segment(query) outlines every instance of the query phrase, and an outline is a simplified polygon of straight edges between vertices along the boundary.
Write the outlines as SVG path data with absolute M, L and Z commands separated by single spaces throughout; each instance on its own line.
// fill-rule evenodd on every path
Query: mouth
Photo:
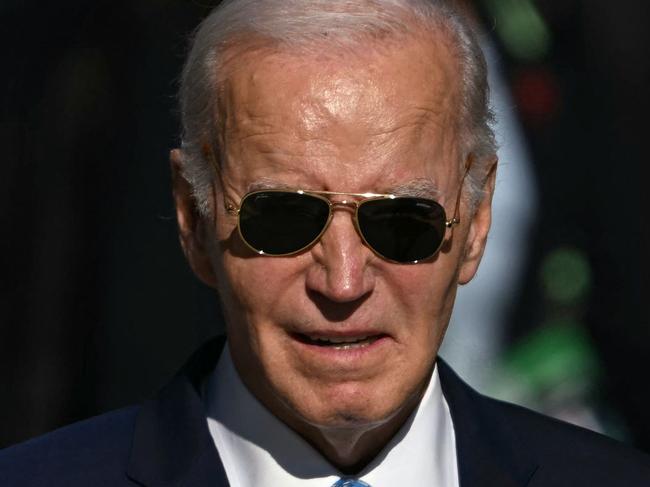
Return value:
M 335 350 L 349 350 L 366 348 L 381 339 L 388 336 L 382 333 L 376 334 L 367 334 L 349 335 L 343 336 L 339 335 L 317 334 L 313 334 L 293 333 L 295 339 L 305 344 L 325 348 L 329 348 Z

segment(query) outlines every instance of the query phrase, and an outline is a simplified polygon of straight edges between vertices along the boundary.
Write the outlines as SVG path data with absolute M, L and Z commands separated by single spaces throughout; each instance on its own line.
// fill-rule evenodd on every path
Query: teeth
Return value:
M 366 342 L 364 343 L 356 343 L 340 345 L 333 346 L 334 349 L 339 350 L 348 350 L 354 348 L 360 348 L 368 346 L 371 342 Z
M 369 336 L 361 336 L 359 337 L 331 337 L 327 338 L 323 337 L 310 337 L 311 340 L 316 341 L 333 344 L 353 344 L 367 339 Z
M 322 346 L 328 346 L 338 350 L 348 350 L 348 349 L 365 347 L 375 342 L 380 337 L 374 336 L 370 336 L 348 337 L 344 338 L 338 337 L 329 337 L 325 338 L 321 336 L 309 336 L 309 339 L 313 342 Z

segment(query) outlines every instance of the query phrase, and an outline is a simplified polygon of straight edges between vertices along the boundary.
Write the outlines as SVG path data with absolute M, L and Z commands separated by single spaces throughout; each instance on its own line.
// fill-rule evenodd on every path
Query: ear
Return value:
M 195 203 L 191 186 L 182 174 L 183 163 L 182 158 L 182 152 L 178 149 L 173 149 L 170 154 L 173 195 L 175 203 L 180 242 L 185 255 L 195 275 L 208 286 L 215 288 L 216 282 L 214 270 L 210 256 L 209 229 L 210 222 L 200 215 Z
M 458 281 L 461 285 L 468 283 L 476 273 L 483 255 L 491 222 L 491 211 L 492 199 L 494 191 L 497 161 L 495 159 L 491 166 L 483 188 L 484 192 L 484 196 L 478 205 L 472 217 L 468 231 L 467 238 L 465 242 L 464 256 L 460 266 Z

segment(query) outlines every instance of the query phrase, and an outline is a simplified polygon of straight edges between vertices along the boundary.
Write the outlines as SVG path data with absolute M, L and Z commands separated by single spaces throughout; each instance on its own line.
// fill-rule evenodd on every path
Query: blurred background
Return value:
M 27 2 L 4 0 L 0 5 L 0 142 L 0 448 L 69 423 L 151 397 L 200 344 L 223 329 L 214 296 L 191 275 L 178 244 L 170 186 L 167 152 L 177 144 L 178 122 L 175 93 L 188 37 L 209 9 L 210 1 L 154 0 Z M 647 191 L 641 191 L 640 166 L 645 163 L 650 53 L 648 9 L 645 2 L 594 0 L 480 0 L 461 2 L 480 29 L 489 64 L 501 148 L 493 229 L 484 263 L 476 279 L 461 290 L 442 355 L 478 390 L 600 431 L 650 452 L 650 369 L 644 359 L 650 356 L 650 328 L 648 318 L 648 250 Z

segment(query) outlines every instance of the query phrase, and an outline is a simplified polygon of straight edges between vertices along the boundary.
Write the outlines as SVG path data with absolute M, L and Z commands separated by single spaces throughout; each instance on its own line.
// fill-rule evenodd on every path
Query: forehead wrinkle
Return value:
M 322 129 L 327 127 L 338 132 L 343 129 L 348 121 L 343 106 L 359 108 L 360 101 L 364 100 L 362 109 L 371 111 L 365 115 L 365 130 L 357 125 L 360 120 L 355 120 L 355 127 L 349 128 L 365 131 L 367 136 L 381 138 L 370 145 L 384 145 L 383 135 L 388 136 L 410 126 L 417 132 L 425 128 L 428 122 L 438 126 L 450 127 L 449 108 L 456 92 L 449 84 L 442 84 L 443 89 L 436 90 L 415 106 L 403 107 L 404 100 L 391 100 L 393 93 L 383 95 L 372 103 L 371 85 L 360 91 L 360 86 L 368 80 L 349 72 L 350 66 L 344 63 L 342 68 L 347 75 L 345 80 L 337 79 L 333 72 L 325 70 L 325 79 L 331 78 L 332 83 L 319 87 L 323 79 L 310 86 L 315 81 L 307 82 L 307 91 L 301 98 L 288 98 L 293 103 L 293 116 L 278 112 L 277 97 L 270 97 L 275 103 L 258 106 L 247 99 L 255 90 L 255 86 L 260 86 L 261 74 L 270 60 L 286 64 L 295 70 L 296 66 L 286 61 L 297 61 L 299 65 L 310 66 L 314 60 L 308 56 L 304 58 L 284 52 L 274 52 L 271 56 L 263 57 L 261 62 L 253 63 L 253 71 L 247 74 L 239 70 L 238 81 L 247 81 L 253 85 L 244 86 L 237 103 L 233 106 L 234 99 L 232 89 L 235 76 L 231 76 L 228 84 L 231 89 L 229 95 L 231 117 L 226 117 L 230 129 L 237 132 L 246 131 L 250 128 L 261 134 L 268 134 L 278 128 L 287 127 L 287 118 L 300 114 L 295 122 L 299 122 L 294 128 L 294 134 L 285 134 L 300 140 L 324 143 Z M 372 107 L 376 103 L 394 105 L 395 112 L 390 120 L 374 117 Z M 435 78 L 446 77 L 445 69 L 441 67 L 441 71 L 427 74 Z M 291 69 L 287 69 L 280 76 L 279 81 L 283 81 Z M 313 91 L 316 87 L 325 88 L 319 93 Z M 423 86 L 422 93 L 428 93 L 427 87 Z M 263 111 L 255 114 L 255 109 Z
M 455 110 L 454 111 L 455 94 L 453 88 L 443 85 L 440 89 L 429 91 L 423 86 L 422 92 L 425 96 L 423 100 L 391 100 L 395 108 L 393 115 L 387 120 L 377 118 L 373 120 L 374 126 L 368 133 L 368 144 L 372 146 L 389 146 L 405 142 L 412 146 L 430 138 L 431 133 L 441 134 L 444 140 L 455 141 L 456 137 Z M 434 151 L 438 151 L 443 148 L 430 147 Z
M 255 103 L 247 99 L 248 93 L 243 93 L 243 99 L 239 99 L 237 95 L 233 95 L 230 100 L 231 110 L 230 116 L 227 119 L 228 124 L 227 128 L 231 135 L 237 136 L 241 141 L 251 137 L 265 135 L 282 135 L 281 127 L 283 126 L 282 115 L 270 107 Z M 243 83 L 242 90 L 247 87 Z
M 218 95 L 216 119 L 221 128 L 223 139 L 235 139 L 239 141 L 265 136 L 277 136 L 281 137 L 287 135 L 283 130 L 287 125 L 294 110 L 283 111 L 278 109 L 277 94 L 273 97 L 260 97 L 258 91 L 266 83 L 264 70 L 265 66 L 256 56 L 262 55 L 261 61 L 269 62 L 265 56 L 268 52 L 253 50 L 245 54 L 245 59 L 251 62 L 245 62 L 241 60 L 237 63 L 232 62 L 233 66 L 229 66 L 228 75 L 222 81 Z

